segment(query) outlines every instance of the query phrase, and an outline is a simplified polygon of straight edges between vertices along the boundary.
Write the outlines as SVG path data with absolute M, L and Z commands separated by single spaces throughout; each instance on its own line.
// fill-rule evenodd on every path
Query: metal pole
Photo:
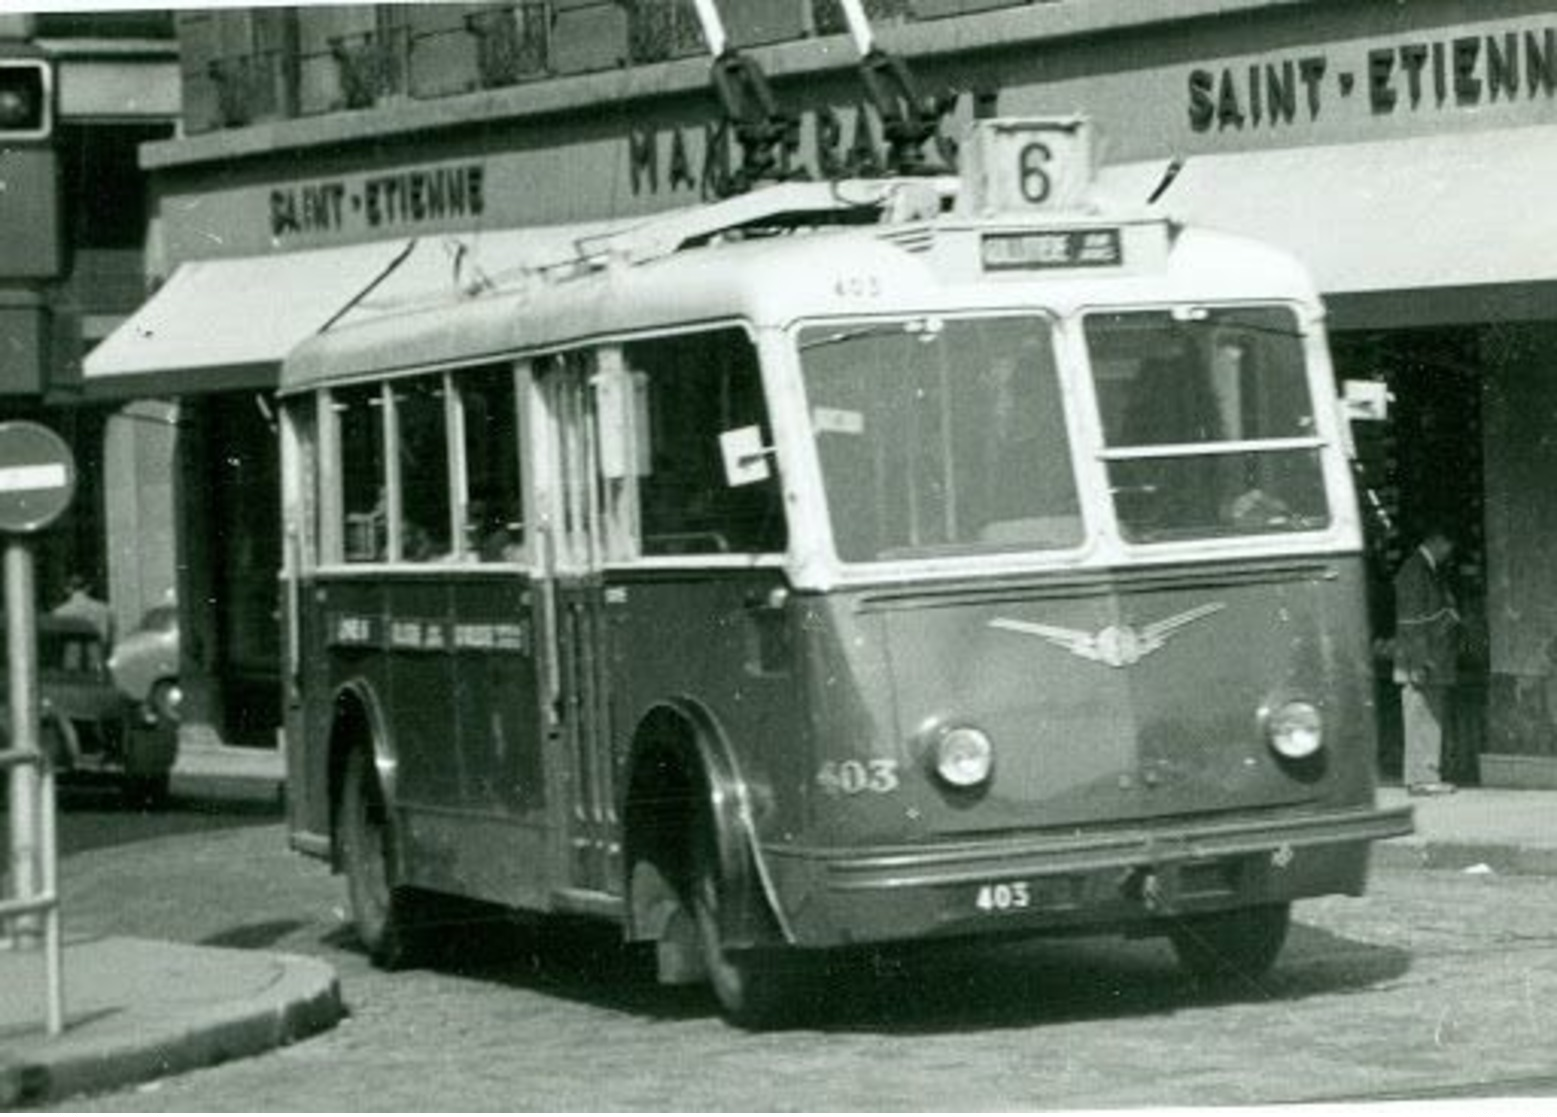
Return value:
M 11 732 L 11 751 L 24 756 L 39 755 L 39 695 L 37 686 L 33 555 L 29 544 L 13 535 L 5 543 L 5 593 Z M 11 769 L 9 783 L 12 889 L 19 899 L 29 899 L 38 896 L 39 776 L 36 766 L 24 763 Z M 37 917 L 29 915 L 16 918 L 13 927 L 18 941 L 32 941 L 37 935 Z
M 694 0 L 695 11 L 700 23 L 710 54 L 716 59 L 725 53 L 728 42 L 726 30 L 713 0 Z
M 839 0 L 851 34 L 859 54 L 863 58 L 869 56 L 874 47 L 873 32 L 867 15 L 860 0 Z
M 64 985 L 62 955 L 62 919 L 57 876 L 58 850 L 57 844 L 55 775 L 51 761 L 45 759 L 41 767 L 41 815 L 40 838 L 44 894 L 53 900 L 44 915 L 46 992 L 47 1000 L 46 1018 L 48 1034 L 56 1037 L 64 1032 Z

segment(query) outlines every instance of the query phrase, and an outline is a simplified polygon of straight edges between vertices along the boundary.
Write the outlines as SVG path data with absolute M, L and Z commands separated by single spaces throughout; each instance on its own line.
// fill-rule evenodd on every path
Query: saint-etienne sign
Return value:
M 52 430 L 30 422 L 0 422 L 0 534 L 31 534 L 49 526 L 62 515 L 69 506 L 76 487 L 76 467 L 69 447 Z
M 1186 82 L 1188 124 L 1194 133 L 1219 133 L 1281 128 L 1346 115 L 1378 122 L 1393 118 L 1457 112 L 1486 114 L 1488 110 L 1517 111 L 1522 106 L 1548 106 L 1557 100 L 1557 23 L 1526 21 L 1466 25 L 1441 34 L 1374 39 L 1313 50 L 1248 57 L 1191 69 Z

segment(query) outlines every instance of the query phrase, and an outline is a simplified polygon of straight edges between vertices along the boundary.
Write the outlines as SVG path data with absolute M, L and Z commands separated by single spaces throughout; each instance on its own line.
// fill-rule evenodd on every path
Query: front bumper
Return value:
M 1370 842 L 1412 832 L 1411 808 L 1376 809 L 1369 807 L 1304 814 L 1156 824 L 1101 832 L 1042 834 L 914 846 L 838 850 L 771 844 L 762 849 L 768 880 L 786 937 L 796 946 L 817 947 L 959 935 L 1082 929 L 1145 931 L 1174 915 L 1288 901 L 1328 894 L 1361 894 L 1365 883 Z

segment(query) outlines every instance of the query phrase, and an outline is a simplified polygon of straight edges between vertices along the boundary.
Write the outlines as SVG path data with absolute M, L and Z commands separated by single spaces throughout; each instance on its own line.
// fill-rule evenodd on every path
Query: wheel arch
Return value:
M 332 715 L 328 752 L 328 793 L 332 866 L 338 870 L 341 866 L 339 822 L 347 759 L 352 749 L 365 746 L 371 750 L 375 769 L 386 806 L 392 807 L 397 800 L 398 762 L 387 720 L 375 691 L 365 680 L 355 679 L 339 686 L 332 700 Z
M 639 941 L 656 939 L 663 933 L 668 917 L 666 886 L 679 895 L 687 886 L 692 868 L 694 827 L 707 820 L 713 831 L 722 879 L 727 889 L 724 932 L 730 941 L 749 945 L 772 940 L 775 931 L 792 942 L 779 900 L 764 866 L 751 807 L 751 794 L 726 734 L 706 707 L 689 698 L 672 698 L 653 705 L 640 720 L 632 736 L 622 814 L 628 897 L 628 938 Z M 636 870 L 644 861 L 660 870 L 647 876 Z

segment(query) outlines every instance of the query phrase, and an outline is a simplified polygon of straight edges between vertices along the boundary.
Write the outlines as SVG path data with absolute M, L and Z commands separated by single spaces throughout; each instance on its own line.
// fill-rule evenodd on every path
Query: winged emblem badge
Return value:
M 989 622 L 990 627 L 1038 637 L 1080 658 L 1118 668 L 1128 667 L 1163 647 L 1171 637 L 1184 627 L 1224 609 L 1225 603 L 1217 602 L 1197 607 L 1138 628 L 1128 625 L 1109 625 L 1096 633 L 999 617 Z

